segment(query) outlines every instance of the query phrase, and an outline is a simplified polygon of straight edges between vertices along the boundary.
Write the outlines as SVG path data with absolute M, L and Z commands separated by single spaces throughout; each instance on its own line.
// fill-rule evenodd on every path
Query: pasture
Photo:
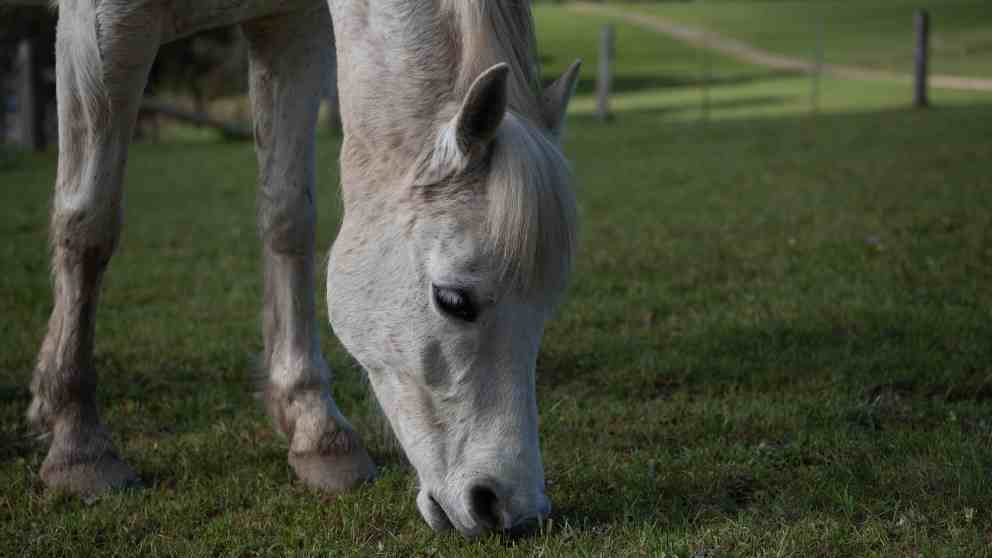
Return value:
M 932 72 L 987 77 L 992 76 L 992 66 L 988 62 L 992 49 L 992 33 L 987 24 L 987 7 L 975 0 L 940 0 L 925 2 L 914 0 L 890 0 L 886 2 L 789 2 L 764 0 L 748 2 L 717 2 L 704 5 L 681 3 L 631 5 L 642 12 L 657 14 L 679 22 L 709 29 L 777 53 L 814 61 L 822 26 L 824 59 L 827 63 L 862 66 L 911 74 L 913 67 L 914 13 L 923 6 L 930 12 L 933 32 L 931 58 Z
M 45 492 L 37 475 L 45 451 L 25 430 L 29 376 L 49 312 L 47 221 L 56 155 L 10 155 L 0 164 L 0 556 L 394 555 L 399 556 L 983 556 L 992 544 L 992 140 L 992 94 L 934 91 L 934 110 L 909 111 L 909 94 L 890 84 L 830 81 L 820 114 L 802 116 L 805 81 L 717 58 L 712 121 L 697 123 L 697 52 L 657 35 L 619 25 L 617 119 L 605 125 L 590 117 L 595 30 L 605 20 L 542 7 L 537 15 L 547 76 L 557 73 L 577 54 L 588 61 L 566 142 L 579 182 L 582 245 L 568 299 L 547 331 L 538 365 L 542 444 L 553 517 L 531 538 L 492 536 L 474 541 L 432 533 L 414 508 L 415 478 L 385 438 L 358 369 L 324 325 L 324 351 L 336 373 L 335 397 L 366 438 L 383 474 L 378 483 L 332 498 L 295 483 L 284 450 L 253 394 L 252 369 L 260 351 L 261 263 L 254 217 L 255 158 L 248 144 L 205 141 L 200 134 L 176 135 L 167 143 L 134 145 L 129 159 L 125 229 L 102 294 L 96 349 L 103 415 L 122 453 L 143 477 L 146 488 L 86 502 Z M 339 219 L 336 167 L 338 139 L 328 136 L 319 141 L 319 251 L 327 253 Z

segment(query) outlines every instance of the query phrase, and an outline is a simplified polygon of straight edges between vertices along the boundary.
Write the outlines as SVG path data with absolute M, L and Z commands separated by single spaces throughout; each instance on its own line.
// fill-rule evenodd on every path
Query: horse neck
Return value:
M 346 137 L 377 152 L 388 151 L 388 156 L 412 159 L 416 154 L 409 152 L 432 127 L 439 99 L 445 102 L 453 99 L 453 83 L 444 77 L 457 62 L 456 53 L 451 44 L 450 36 L 440 22 L 432 3 L 421 0 L 331 0 L 338 60 L 338 82 L 342 121 Z
M 344 186 L 350 189 L 349 173 L 360 183 L 369 183 L 371 177 L 410 168 L 427 142 L 432 141 L 440 122 L 452 115 L 474 79 L 487 68 L 499 62 L 508 62 L 511 67 L 509 105 L 514 111 L 537 121 L 540 117 L 536 56 L 534 52 L 529 3 L 482 0 L 330 0 L 338 58 L 338 79 L 342 119 L 346 140 L 343 156 Z M 396 181 L 373 180 L 380 183 Z

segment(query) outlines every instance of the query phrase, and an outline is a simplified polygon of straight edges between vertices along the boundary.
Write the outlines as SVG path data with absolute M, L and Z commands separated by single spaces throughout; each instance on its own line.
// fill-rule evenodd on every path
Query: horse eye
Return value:
M 453 317 L 467 322 L 471 322 L 475 321 L 478 315 L 478 310 L 470 294 L 466 291 L 460 289 L 441 287 L 433 285 L 433 294 L 435 302 L 440 309 L 446 314 Z

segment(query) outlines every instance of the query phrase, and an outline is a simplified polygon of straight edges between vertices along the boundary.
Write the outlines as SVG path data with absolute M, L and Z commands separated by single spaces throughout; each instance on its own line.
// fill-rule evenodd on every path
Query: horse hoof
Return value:
M 356 434 L 351 431 L 343 430 L 327 436 L 327 443 L 322 443 L 317 450 L 299 453 L 291 451 L 289 455 L 289 462 L 299 479 L 309 487 L 333 493 L 339 493 L 347 491 L 374 480 L 378 474 L 375 465 Z
M 141 482 L 135 471 L 115 454 L 112 449 L 105 450 L 95 456 L 56 451 L 54 447 L 45 459 L 40 472 L 41 478 L 49 489 L 59 490 L 85 497 L 98 496 L 115 489 L 141 486 Z

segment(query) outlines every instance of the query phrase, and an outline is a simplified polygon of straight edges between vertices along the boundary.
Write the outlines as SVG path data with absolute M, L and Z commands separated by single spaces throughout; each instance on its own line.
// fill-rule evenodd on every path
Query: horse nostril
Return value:
M 468 506 L 470 515 L 480 524 L 488 529 L 503 528 L 499 506 L 499 498 L 493 489 L 485 485 L 478 484 L 471 487 L 468 492 Z

